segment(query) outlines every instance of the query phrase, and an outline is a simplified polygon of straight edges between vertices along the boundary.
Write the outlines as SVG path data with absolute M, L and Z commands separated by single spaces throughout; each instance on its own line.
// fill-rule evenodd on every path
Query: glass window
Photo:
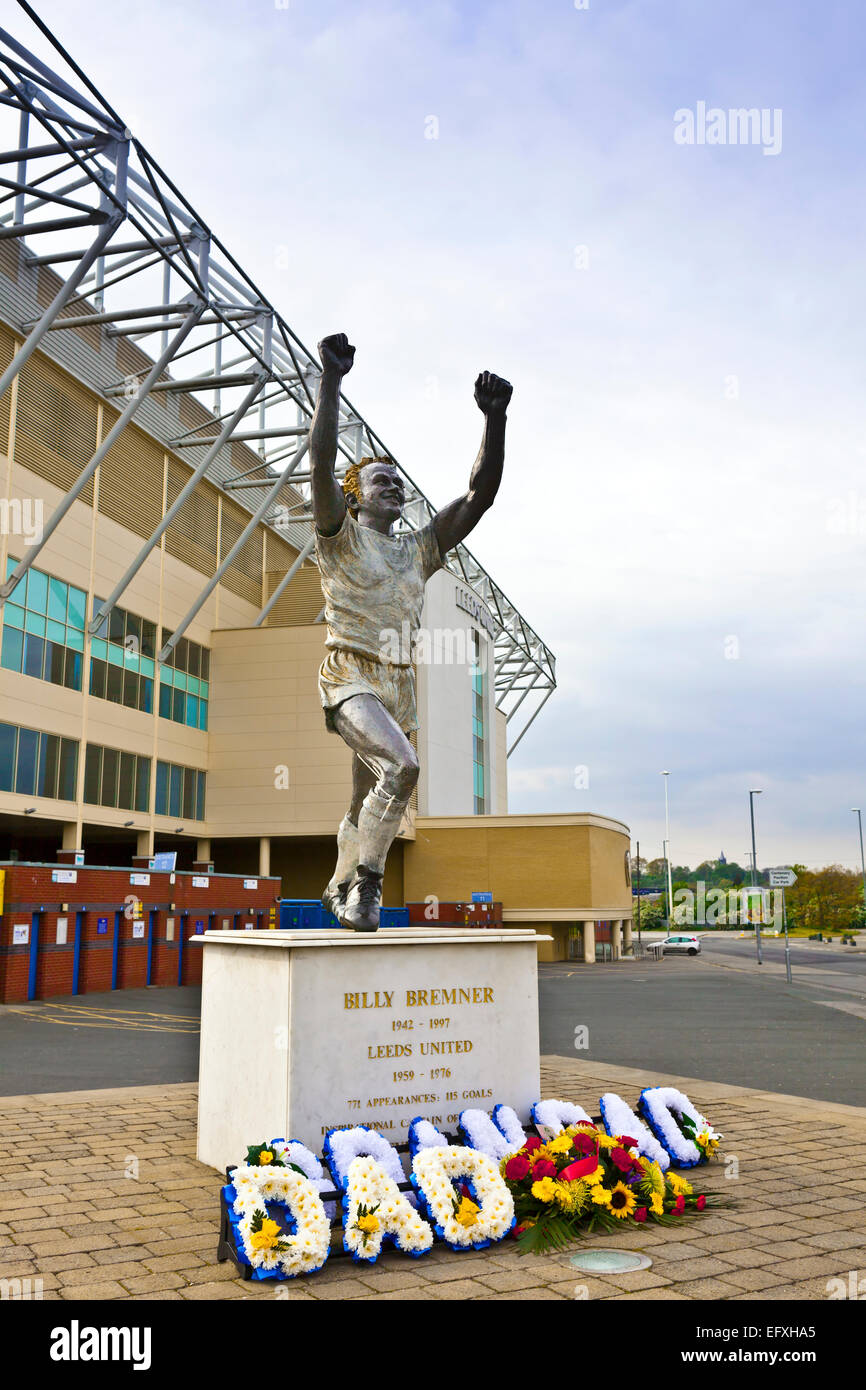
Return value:
M 107 807 L 115 807 L 117 803 L 117 787 L 119 756 L 118 751 L 107 747 L 102 749 L 102 770 L 100 804 Z
M 37 789 L 37 795 L 54 798 L 56 795 L 60 739 L 56 736 L 42 733 L 40 737 L 40 752 Z
M 119 667 L 109 664 L 106 669 L 107 673 L 106 692 L 106 698 L 116 703 L 122 703 L 122 694 L 123 672 Z
M 4 613 L 4 626 L 12 626 L 23 629 L 25 616 L 23 607 L 6 602 Z
M 188 768 L 183 768 L 182 816 L 195 818 L 196 810 L 196 785 L 195 770 Z
M 0 790 L 11 791 L 14 783 L 14 772 L 17 731 L 16 726 L 0 722 Z
M 198 728 L 198 706 L 199 702 L 197 698 L 188 694 L 186 697 L 186 724 L 194 728 Z
M 2 642 L 2 657 L 0 657 L 0 664 L 7 669 L 20 672 L 22 664 L 24 635 L 20 630 L 4 624 Z
M 156 656 L 156 624 L 142 618 L 141 645 L 142 655 L 152 659 Z
M 67 602 L 68 588 L 67 584 L 53 577 L 49 577 L 48 607 L 47 612 L 49 618 L 65 624 L 67 615 Z
M 62 646 L 66 645 L 67 628 L 65 623 L 56 621 L 49 617 L 46 627 L 46 635 L 49 640 Z
M 35 794 L 39 743 L 39 734 L 35 731 L 21 727 L 18 732 L 18 750 L 15 785 L 15 792 L 30 795 Z
M 210 653 L 208 648 L 201 648 L 201 666 L 200 675 L 202 680 L 209 680 L 209 671 Z
M 41 679 L 43 672 L 45 643 L 42 638 L 28 633 L 25 637 L 24 644 L 24 674 Z
M 198 677 L 200 673 L 201 657 L 201 653 L 202 649 L 196 643 L 190 642 L 188 645 L 188 664 L 187 668 L 188 672 L 191 676 Z
M 171 718 L 172 700 L 173 692 L 169 686 L 162 679 L 159 689 L 159 712 L 161 717 L 166 718 Z
M 125 628 L 124 641 L 127 651 L 131 651 L 138 655 L 141 650 L 141 640 L 142 620 L 134 614 L 127 612 L 125 616 Z
M 97 658 L 92 658 L 91 663 L 90 686 L 90 693 L 100 698 L 106 698 L 106 683 L 107 667 L 105 662 Z
M 206 700 L 203 699 L 199 701 L 199 728 L 204 731 L 206 731 L 208 726 L 207 723 L 208 705 Z
M 174 722 L 185 723 L 186 693 L 176 688 L 173 692 L 172 713 L 172 718 Z
M 124 610 L 115 606 L 108 615 L 109 627 L 108 637 L 110 642 L 114 642 L 122 646 L 124 637 Z
M 48 603 L 48 575 L 31 567 L 28 573 L 27 595 L 26 606 L 30 611 L 44 615 L 47 611 Z
M 153 680 L 146 677 L 141 677 L 139 707 L 145 712 L 149 714 L 153 712 Z
M 206 777 L 204 771 L 200 771 L 196 773 L 197 781 L 197 807 L 196 818 L 200 820 L 205 820 L 205 791 Z
M 94 638 L 91 643 L 91 654 L 96 657 L 104 661 L 107 660 L 108 647 L 106 642 L 100 639 Z
M 44 670 L 45 679 L 55 684 L 64 685 L 66 647 L 50 641 L 46 644 L 45 671 Z
M 168 764 L 158 760 L 157 765 L 155 808 L 156 814 L 168 814 Z
M 175 669 L 184 672 L 188 671 L 189 647 L 188 639 L 181 637 L 178 641 L 175 648 L 175 658 L 174 663 Z
M 140 756 L 137 759 L 136 773 L 135 810 L 142 812 L 147 812 L 149 808 L 149 789 L 150 759 Z
M 75 650 L 76 652 L 83 653 L 84 645 L 84 633 L 67 625 L 66 636 L 67 646 Z
M 66 653 L 64 683 L 66 687 L 80 691 L 82 683 L 82 657 L 80 653 L 67 647 Z
M 44 637 L 46 629 L 46 619 L 42 616 L 28 609 L 25 614 L 24 626 L 26 631 Z
M 175 765 L 169 765 L 169 814 L 174 817 L 179 817 L 181 813 L 182 781 L 182 768 Z
M 73 739 L 62 738 L 60 750 L 58 786 L 57 795 L 59 799 L 71 801 L 76 800 L 76 783 L 78 743 Z
M 83 632 L 85 627 L 86 611 L 86 594 L 81 590 L 71 585 L 68 588 L 68 604 L 67 623 Z
M 86 748 L 84 788 L 84 801 L 90 804 L 99 804 L 101 777 L 101 758 L 102 750 L 100 746 L 88 744 Z
M 136 758 L 134 754 L 126 752 L 121 752 L 120 758 L 118 794 L 118 808 L 133 810 L 135 783 L 135 768 Z
M 138 708 L 139 678 L 135 672 L 127 670 L 123 674 L 123 704 L 128 707 L 133 708 Z

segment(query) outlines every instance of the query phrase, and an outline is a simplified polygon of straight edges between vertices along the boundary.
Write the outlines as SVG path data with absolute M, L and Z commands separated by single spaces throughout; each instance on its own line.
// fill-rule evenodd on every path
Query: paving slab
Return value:
M 404 1300 L 408 1301 L 575 1300 L 827 1300 L 830 1279 L 866 1274 L 866 1109 L 564 1057 L 542 1059 L 542 1094 L 578 1102 L 596 1114 L 600 1095 L 613 1089 L 633 1106 L 646 1084 L 671 1084 L 684 1091 L 724 1135 L 721 1161 L 687 1174 L 694 1185 L 732 1201 L 730 1207 L 685 1219 L 674 1227 L 628 1228 L 593 1238 L 590 1243 L 647 1253 L 651 1270 L 606 1277 L 586 1276 L 568 1263 L 575 1250 L 548 1256 L 522 1256 L 512 1240 L 479 1252 L 451 1253 L 440 1246 L 418 1261 L 389 1251 L 372 1267 L 334 1256 L 320 1273 L 287 1284 L 242 1281 L 231 1263 L 216 1263 L 220 1175 L 195 1160 L 196 1086 L 183 1084 L 0 1098 L 0 1221 L 0 1278 L 42 1277 L 44 1299 L 67 1300 Z M 739 1177 L 726 1177 L 734 1154 Z M 57 1162 L 58 1151 L 74 1160 Z

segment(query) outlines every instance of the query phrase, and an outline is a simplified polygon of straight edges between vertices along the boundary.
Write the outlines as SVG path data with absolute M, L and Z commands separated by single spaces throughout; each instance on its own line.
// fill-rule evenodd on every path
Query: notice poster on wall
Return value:
M 107 934 L 108 930 L 108 917 L 99 917 L 97 921 L 97 934 Z
M 56 944 L 61 945 L 67 942 L 68 919 L 65 917 L 58 917 L 56 924 Z
M 13 945 L 23 945 L 29 943 L 29 939 L 30 927 L 29 923 L 13 924 Z
M 74 869 L 57 869 L 52 871 L 52 882 L 59 883 L 77 883 L 77 871 Z
M 144 924 L 143 920 L 134 920 L 132 927 L 132 935 L 134 939 L 142 939 L 144 936 Z

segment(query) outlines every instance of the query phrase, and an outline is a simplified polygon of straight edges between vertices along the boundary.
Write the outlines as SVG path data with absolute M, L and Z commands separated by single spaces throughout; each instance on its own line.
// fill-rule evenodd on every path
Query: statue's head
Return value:
M 356 520 L 365 525 L 372 525 L 377 529 L 387 529 L 400 518 L 405 501 L 405 489 L 403 481 L 392 459 L 385 456 L 364 458 L 350 466 L 345 475 L 342 484 L 347 506 Z

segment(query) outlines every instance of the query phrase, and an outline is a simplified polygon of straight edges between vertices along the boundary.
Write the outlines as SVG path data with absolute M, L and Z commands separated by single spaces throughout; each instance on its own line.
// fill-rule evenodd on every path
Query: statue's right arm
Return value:
M 322 535 L 334 535 L 343 524 L 346 508 L 343 492 L 335 477 L 334 468 L 337 453 L 340 391 L 343 376 L 351 369 L 355 350 L 348 342 L 345 334 L 335 334 L 325 338 L 318 345 L 323 370 L 319 381 L 318 394 L 310 431 L 310 452 L 312 503 L 315 528 Z

